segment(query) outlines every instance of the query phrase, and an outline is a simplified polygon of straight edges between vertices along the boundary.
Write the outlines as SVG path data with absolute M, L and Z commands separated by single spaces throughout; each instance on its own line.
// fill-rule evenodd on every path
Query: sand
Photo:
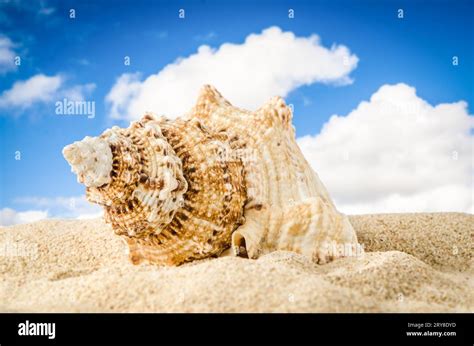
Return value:
M 316 265 L 301 255 L 287 252 L 276 252 L 255 260 L 232 257 L 224 257 L 190 263 L 180 267 L 134 266 L 128 262 L 125 245 L 102 220 L 47 220 L 29 224 L 0 228 L 0 311 L 5 312 L 474 312 L 474 281 L 473 248 L 474 216 L 470 214 L 452 213 L 428 214 L 389 214 L 353 216 L 351 220 L 366 251 L 363 257 L 340 259 L 326 265 Z

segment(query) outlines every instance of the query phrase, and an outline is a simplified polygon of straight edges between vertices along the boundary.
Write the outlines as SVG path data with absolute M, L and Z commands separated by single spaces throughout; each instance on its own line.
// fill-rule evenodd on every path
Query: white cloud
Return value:
M 34 209 L 46 209 L 52 217 L 71 218 L 78 218 L 82 219 L 87 218 L 98 217 L 102 215 L 102 208 L 95 204 L 93 204 L 87 201 L 84 196 L 79 196 L 65 197 L 61 196 L 55 197 L 40 197 L 32 196 L 30 197 L 25 197 L 17 198 L 13 201 L 18 204 L 26 205 Z
M 59 75 L 49 76 L 42 74 L 38 74 L 24 81 L 16 81 L 11 88 L 3 92 L 0 96 L 0 107 L 7 108 L 15 108 L 24 109 L 38 103 L 45 103 L 60 100 L 65 97 L 69 98 L 73 101 L 84 99 L 84 95 L 92 92 L 95 88 L 95 84 L 75 85 L 69 88 L 65 87 L 65 77 Z
M 54 76 L 50 77 L 43 74 L 38 74 L 25 81 L 19 81 L 15 82 L 11 89 L 4 91 L 0 97 L 0 106 L 23 107 L 27 107 L 36 102 L 46 102 L 51 100 L 57 92 L 63 82 L 62 76 Z
M 20 211 L 10 208 L 0 209 L 0 226 L 6 226 L 33 222 L 49 218 L 60 218 L 85 219 L 98 218 L 103 215 L 103 209 L 99 206 L 86 201 L 85 196 L 61 197 L 32 197 L 26 197 L 18 198 L 13 201 L 15 205 L 21 205 L 28 211 Z
M 85 100 L 85 95 L 89 95 L 90 94 L 95 90 L 96 86 L 94 83 L 87 83 L 89 84 L 80 85 L 76 85 L 64 91 L 63 94 L 64 97 L 71 101 L 81 101 Z
M 350 83 L 349 73 L 357 66 L 358 58 L 342 45 L 334 45 L 330 48 L 323 47 L 318 36 L 297 37 L 291 32 L 283 32 L 277 27 L 271 27 L 258 34 L 250 34 L 242 44 L 224 43 L 217 49 L 203 44 L 194 55 L 179 59 L 141 81 L 139 74 L 124 74 L 120 76 L 106 97 L 112 118 L 136 119 L 146 111 L 151 111 L 171 117 L 182 115 L 192 107 L 200 87 L 204 84 L 212 84 L 226 96 L 233 103 L 245 108 L 254 109 L 274 95 L 286 96 L 293 90 L 304 85 L 309 85 L 317 82 L 339 84 Z
M 16 224 L 28 223 L 37 221 L 48 218 L 48 212 L 39 210 L 32 210 L 20 212 L 14 210 L 9 208 L 0 209 L 0 226 L 8 226 Z
M 473 212 L 473 148 L 474 140 L 471 132 L 474 126 L 474 118 L 468 114 L 467 103 L 462 101 L 433 106 L 417 96 L 415 88 L 402 84 L 385 85 L 372 95 L 370 101 L 361 102 L 357 108 L 345 116 L 333 115 L 318 135 L 299 138 L 298 141 L 304 154 L 320 176 L 341 211 L 348 213 L 398 212 L 446 211 Z
M 6 36 L 0 34 L 0 74 L 3 74 L 7 72 L 16 70 L 17 68 L 14 61 L 16 55 L 18 54 L 14 50 L 14 45 L 12 41 Z
M 24 197 L 15 199 L 13 204 L 25 206 L 28 211 L 17 211 L 11 208 L 0 209 L 0 226 L 6 226 L 33 222 L 49 218 L 60 218 L 85 219 L 98 218 L 103 215 L 103 209 L 99 206 L 86 201 L 85 196 L 61 197 L 33 197 Z

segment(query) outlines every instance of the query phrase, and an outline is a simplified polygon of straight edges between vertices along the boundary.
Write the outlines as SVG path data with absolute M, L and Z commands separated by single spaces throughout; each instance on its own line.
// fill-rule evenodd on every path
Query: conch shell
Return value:
M 363 251 L 358 245 L 356 235 L 346 216 L 337 211 L 325 188 L 302 154 L 295 140 L 295 132 L 291 123 L 292 113 L 281 98 L 275 97 L 254 113 L 234 107 L 213 87 L 206 85 L 202 89 L 195 107 L 182 118 L 172 120 L 148 114 L 125 129 L 114 127 L 96 138 L 87 137 L 64 148 L 63 154 L 80 182 L 86 186 L 86 196 L 89 201 L 103 206 L 105 219 L 120 236 L 128 243 L 131 261 L 136 264 L 143 262 L 172 265 L 219 255 L 230 246 L 236 255 L 252 258 L 277 250 L 295 251 L 306 255 L 321 264 L 335 258 L 359 254 Z

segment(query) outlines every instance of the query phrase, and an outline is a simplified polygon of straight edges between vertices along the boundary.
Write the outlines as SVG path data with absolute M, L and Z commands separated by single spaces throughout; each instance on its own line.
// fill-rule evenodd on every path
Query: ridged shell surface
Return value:
M 172 120 L 148 114 L 125 129 L 114 127 L 95 138 L 87 137 L 66 147 L 63 151 L 79 181 L 87 186 L 87 200 L 104 206 L 106 221 L 111 224 L 116 233 L 125 239 L 130 249 L 130 257 L 133 263 L 147 262 L 159 264 L 176 265 L 189 261 L 218 255 L 231 246 L 236 255 L 253 258 L 275 250 L 295 251 L 306 255 L 321 264 L 333 259 L 362 253 L 354 231 L 346 216 L 338 212 L 319 178 L 306 161 L 296 142 L 294 129 L 291 123 L 292 113 L 281 98 L 275 97 L 253 113 L 233 106 L 212 86 L 203 86 L 195 107 L 182 118 Z

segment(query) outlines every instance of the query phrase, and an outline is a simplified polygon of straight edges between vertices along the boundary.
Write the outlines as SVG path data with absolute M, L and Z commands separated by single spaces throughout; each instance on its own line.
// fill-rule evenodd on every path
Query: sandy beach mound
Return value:
M 459 213 L 387 214 L 356 216 L 350 218 L 366 251 L 363 257 L 340 259 L 326 265 L 317 265 L 300 255 L 287 252 L 276 252 L 255 260 L 232 257 L 224 257 L 195 262 L 178 267 L 134 266 L 129 263 L 125 245 L 102 220 L 49 220 L 23 225 L 0 228 L 0 311 L 5 312 L 301 312 L 474 312 L 473 247 L 474 215 Z

